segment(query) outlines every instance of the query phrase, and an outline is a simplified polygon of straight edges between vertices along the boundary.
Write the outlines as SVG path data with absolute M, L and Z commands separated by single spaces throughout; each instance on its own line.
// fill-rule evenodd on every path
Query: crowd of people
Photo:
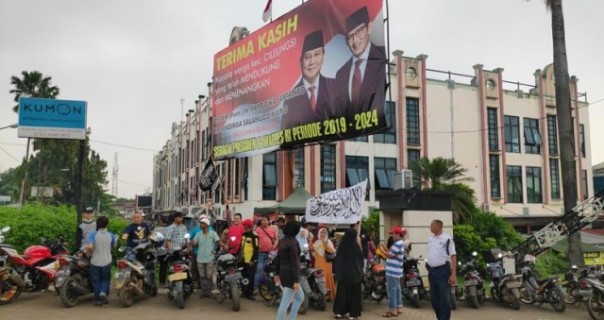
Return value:
M 208 215 L 201 214 L 198 219 L 198 226 L 190 230 L 184 225 L 182 212 L 175 212 L 170 216 L 161 216 L 153 231 L 162 233 L 165 238 L 164 244 L 156 249 L 160 286 L 166 285 L 167 262 L 164 258 L 169 251 L 191 248 L 193 278 L 201 290 L 200 297 L 207 297 L 217 294 L 215 279 L 214 253 L 217 248 L 236 256 L 248 284 L 242 288 L 242 296 L 254 301 L 264 274 L 264 268 L 269 259 L 277 260 L 278 271 L 274 281 L 283 288 L 281 302 L 277 314 L 277 320 L 285 319 L 287 310 L 290 312 L 289 319 L 294 320 L 304 298 L 304 293 L 300 286 L 300 260 L 305 259 L 311 267 L 323 270 L 326 288 L 326 300 L 333 302 L 333 318 L 354 320 L 362 315 L 362 282 L 367 266 L 375 257 L 377 247 L 373 235 L 361 230 L 360 222 L 338 231 L 342 238 L 336 237 L 333 229 L 329 232 L 329 226 L 296 221 L 296 216 L 279 217 L 271 223 L 267 216 L 243 220 L 240 213 L 235 214 L 227 227 L 218 236 Z M 451 237 L 442 232 L 442 220 L 433 220 L 430 227 L 432 234 L 428 241 L 428 265 L 432 306 L 439 320 L 449 319 L 448 294 L 450 286 L 456 284 L 455 248 Z M 94 221 L 90 216 L 92 209 L 87 207 L 85 217 L 79 228 L 81 236 L 82 248 L 92 253 L 91 270 L 96 305 L 102 306 L 107 303 L 111 265 L 111 249 L 116 246 L 117 237 L 106 230 L 109 218 L 102 216 Z M 395 225 L 390 231 L 385 257 L 386 283 L 388 302 L 388 309 L 382 316 L 386 318 L 396 317 L 402 313 L 403 301 L 401 290 L 404 257 L 412 249 L 406 229 Z M 143 221 L 143 213 L 135 212 L 132 217 L 133 221 L 120 235 L 128 248 L 126 257 L 133 255 L 132 248 L 152 233 L 152 226 Z

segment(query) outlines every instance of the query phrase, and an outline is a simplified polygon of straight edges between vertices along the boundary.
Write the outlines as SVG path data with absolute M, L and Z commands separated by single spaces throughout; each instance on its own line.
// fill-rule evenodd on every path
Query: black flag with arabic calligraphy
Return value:
M 200 177 L 199 188 L 203 191 L 207 191 L 211 189 L 213 184 L 215 183 L 217 176 L 214 163 L 213 162 L 211 158 L 206 160 L 206 162 L 203 167 Z

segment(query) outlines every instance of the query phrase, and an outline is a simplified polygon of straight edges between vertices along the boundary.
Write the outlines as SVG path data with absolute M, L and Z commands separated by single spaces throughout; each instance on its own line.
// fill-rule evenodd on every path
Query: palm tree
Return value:
M 474 190 L 461 182 L 466 182 L 473 181 L 473 178 L 465 176 L 468 170 L 458 163 L 453 159 L 438 157 L 431 160 L 425 157 L 410 163 L 410 168 L 413 172 L 414 176 L 419 177 L 425 189 L 440 191 L 447 191 L 453 193 L 452 205 L 454 225 L 470 221 L 474 212 L 477 212 L 475 201 Z
M 51 85 L 52 77 L 46 77 L 41 73 L 37 71 L 21 71 L 22 78 L 15 76 L 11 76 L 11 84 L 15 87 L 9 91 L 10 93 L 15 95 L 14 101 L 18 103 L 21 96 L 55 99 L 59 94 L 59 88 Z M 13 111 L 18 112 L 18 104 L 13 107 Z
M 562 0 L 544 0 L 546 4 L 547 9 L 551 11 L 552 19 L 553 59 L 554 68 L 556 111 L 558 118 L 559 136 L 564 205 L 565 212 L 569 212 L 577 205 L 577 184 L 574 139 L 572 120 L 570 85 L 566 49 L 564 20 L 562 4 Z M 580 232 L 576 232 L 569 236 L 569 240 L 568 255 L 572 264 L 583 265 L 583 255 L 581 245 Z

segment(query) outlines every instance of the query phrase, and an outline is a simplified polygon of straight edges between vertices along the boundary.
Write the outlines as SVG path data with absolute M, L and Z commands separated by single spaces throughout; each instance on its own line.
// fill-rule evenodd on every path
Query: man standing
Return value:
M 166 246 L 160 246 L 156 248 L 156 255 L 158 263 L 159 271 L 159 280 L 160 286 L 165 285 L 167 276 L 168 262 L 166 258 L 167 254 Z M 154 232 L 160 233 L 165 236 L 167 234 L 168 226 L 170 219 L 169 213 L 160 213 L 158 221 L 158 226 L 154 227 Z
M 137 211 L 132 214 L 133 223 L 132 223 L 126 227 L 122 234 L 122 240 L 127 241 L 126 245 L 128 249 L 126 257 L 129 259 L 134 260 L 135 256 L 132 249 L 138 245 L 141 240 L 145 239 L 149 236 L 151 231 L 149 225 L 143 222 L 143 214 L 139 211 Z
M 355 115 L 375 109 L 380 117 L 378 126 L 382 127 L 386 125 L 384 114 L 386 79 L 386 58 L 384 46 L 377 46 L 369 41 L 373 25 L 370 21 L 367 8 L 363 7 L 353 13 L 345 20 L 346 35 L 346 42 L 353 56 L 336 72 L 336 81 L 338 102 L 334 111 L 338 115 L 344 115 L 350 124 L 354 123 Z
M 256 290 L 258 287 L 264 271 L 265 264 L 268 258 L 269 252 L 278 249 L 278 241 L 276 232 L 270 227 L 267 216 L 260 217 L 260 224 L 256 230 L 256 233 L 259 239 L 259 251 L 254 282 L 254 289 Z
M 214 280 L 213 282 L 215 270 L 213 262 L 214 256 L 213 251 L 217 245 L 226 250 L 226 246 L 220 242 L 218 235 L 213 231 L 209 229 L 210 221 L 206 218 L 201 218 L 200 223 L 201 231 L 196 234 L 192 242 L 192 246 L 197 246 L 197 252 L 196 259 L 200 280 L 202 284 L 200 297 L 207 297 L 212 293 L 216 293 Z
M 102 216 L 97 219 L 96 224 L 98 229 L 90 234 L 87 240 L 87 248 L 92 254 L 90 262 L 90 269 L 91 283 L 93 287 L 95 301 L 95 305 L 100 306 L 108 303 L 109 286 L 111 275 L 111 263 L 112 261 L 111 250 L 117 243 L 115 235 L 106 230 L 109 220 L 106 216 Z
M 186 244 L 185 240 L 185 235 L 187 232 L 186 226 L 183 223 L 183 212 L 177 211 L 173 213 L 174 222 L 168 227 L 166 237 L 166 242 L 165 246 L 168 251 L 175 250 L 181 250 Z
M 449 320 L 451 311 L 450 306 L 450 299 L 451 285 L 456 284 L 457 270 L 457 264 L 455 246 L 452 237 L 442 231 L 443 223 L 441 220 L 433 220 L 430 226 L 430 230 L 433 234 L 428 240 L 428 255 L 426 265 L 429 273 L 430 293 L 432 306 L 438 320 Z
M 287 113 L 284 115 L 283 128 L 289 128 L 318 121 L 325 120 L 325 110 L 332 106 L 335 96 L 335 84 L 334 79 L 327 78 L 320 74 L 323 64 L 325 52 L 324 45 L 323 32 L 319 30 L 308 34 L 304 40 L 300 60 L 300 65 L 302 73 L 301 79 L 293 90 L 294 91 L 303 93 L 285 101 L 284 104 L 287 108 Z
M 97 229 L 97 225 L 95 220 L 93 218 L 94 209 L 91 207 L 86 207 L 83 213 L 82 221 L 78 227 L 77 231 L 78 235 L 77 239 L 80 241 L 80 249 L 85 248 L 88 243 L 88 239 L 89 235 Z
M 256 300 L 253 296 L 253 287 L 255 271 L 255 265 L 258 255 L 258 236 L 253 231 L 253 222 L 251 219 L 247 219 L 242 223 L 245 230 L 245 232 L 242 237 L 240 252 L 239 253 L 240 257 L 239 261 L 243 263 L 242 275 L 248 280 L 248 284 L 243 288 L 242 293 L 244 297 L 250 300 Z
M 243 226 L 241 225 L 242 217 L 241 213 L 236 213 L 233 217 L 232 225 L 228 229 L 227 240 L 227 244 L 229 252 L 230 253 L 235 256 L 238 254 L 241 244 L 242 237 L 245 231 Z
M 392 246 L 390 246 L 386 261 L 385 270 L 386 268 L 386 282 L 388 297 L 388 306 L 389 310 L 382 317 L 397 317 L 402 311 L 402 299 L 400 283 L 400 279 L 403 275 L 404 249 L 404 244 L 401 239 L 403 231 L 400 226 L 394 226 L 389 233 L 392 235 L 393 242 Z

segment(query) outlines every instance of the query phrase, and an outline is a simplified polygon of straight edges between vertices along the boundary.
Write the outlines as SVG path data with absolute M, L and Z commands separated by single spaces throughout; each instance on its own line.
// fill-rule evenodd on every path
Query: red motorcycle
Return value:
M 65 247 L 62 239 L 58 239 L 50 240 L 42 239 L 43 245 L 34 245 L 27 248 L 21 256 L 11 245 L 0 244 L 0 261 L 8 262 L 8 265 L 0 267 L 0 304 L 6 304 L 12 302 L 22 291 L 31 292 L 46 290 L 53 282 L 54 277 L 61 266 L 60 261 L 61 257 L 67 255 L 68 251 Z

